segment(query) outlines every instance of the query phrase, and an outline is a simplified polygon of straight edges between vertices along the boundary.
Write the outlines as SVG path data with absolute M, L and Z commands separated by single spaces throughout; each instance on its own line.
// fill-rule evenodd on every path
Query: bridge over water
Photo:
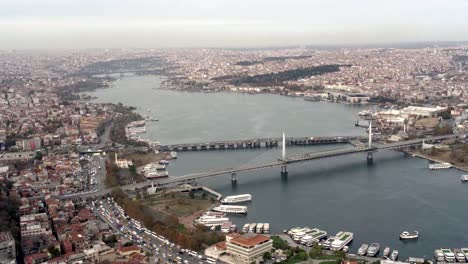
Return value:
M 373 153 L 383 150 L 390 149 L 399 149 L 419 145 L 426 141 L 431 141 L 449 139 L 454 139 L 465 135 L 460 135 L 451 134 L 447 135 L 427 137 L 423 138 L 404 141 L 386 144 L 376 144 L 372 145 L 372 138 L 370 135 L 368 145 L 357 147 L 348 147 L 316 152 L 312 152 L 290 156 L 286 156 L 286 138 L 283 139 L 283 150 L 282 157 L 275 161 L 260 163 L 232 168 L 228 168 L 199 173 L 190 174 L 177 177 L 142 182 L 121 186 L 122 190 L 132 190 L 147 187 L 154 185 L 161 186 L 167 186 L 193 182 L 197 180 L 214 177 L 227 174 L 231 174 L 231 181 L 237 181 L 236 174 L 242 172 L 275 167 L 281 167 L 281 175 L 287 175 L 287 167 L 289 164 L 330 157 L 339 156 L 357 153 L 367 153 L 367 158 L 368 162 L 372 162 L 373 158 Z M 79 198 L 98 197 L 109 193 L 112 189 L 104 189 L 106 190 L 74 194 L 66 196 L 60 196 L 56 198 L 62 199 Z

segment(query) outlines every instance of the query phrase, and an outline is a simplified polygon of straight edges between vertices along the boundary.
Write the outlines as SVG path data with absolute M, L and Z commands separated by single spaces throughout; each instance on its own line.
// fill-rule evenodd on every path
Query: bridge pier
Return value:
M 231 183 L 237 183 L 237 177 L 235 172 L 231 174 Z
M 373 162 L 373 153 L 374 152 L 371 151 L 367 152 L 367 162 L 368 164 L 372 164 Z
M 282 165 L 281 168 L 281 176 L 287 176 L 288 175 L 287 166 L 286 165 Z

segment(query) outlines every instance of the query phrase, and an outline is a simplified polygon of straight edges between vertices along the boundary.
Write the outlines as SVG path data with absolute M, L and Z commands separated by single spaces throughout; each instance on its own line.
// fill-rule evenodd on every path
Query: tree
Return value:
M 38 160 L 42 160 L 43 156 L 44 155 L 40 152 L 42 151 L 37 151 L 36 154 L 36 159 Z
M 263 258 L 264 260 L 268 260 L 272 259 L 272 255 L 271 252 L 268 251 L 263 254 Z
M 132 164 L 133 165 L 131 165 L 128 167 L 130 172 L 132 175 L 136 175 L 137 174 L 136 167 L 136 166 Z
M 311 258 L 315 258 L 319 257 L 322 253 L 322 247 L 319 245 L 314 245 L 310 251 L 309 254 Z
M 48 247 L 48 252 L 51 254 L 52 258 L 56 258 L 56 257 L 60 256 L 60 250 L 55 247 L 52 245 Z

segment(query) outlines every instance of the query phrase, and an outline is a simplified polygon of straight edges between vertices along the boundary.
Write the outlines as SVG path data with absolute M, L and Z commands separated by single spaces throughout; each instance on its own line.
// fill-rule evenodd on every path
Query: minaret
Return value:
M 372 121 L 369 121 L 369 138 L 368 147 L 371 148 L 372 146 Z

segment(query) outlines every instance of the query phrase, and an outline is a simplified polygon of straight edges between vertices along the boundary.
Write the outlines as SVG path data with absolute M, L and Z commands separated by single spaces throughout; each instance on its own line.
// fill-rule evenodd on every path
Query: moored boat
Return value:
M 252 200 L 252 195 L 250 194 L 240 194 L 242 195 L 227 196 L 221 200 L 221 203 L 230 204 L 234 203 L 238 203 L 247 202 Z
M 362 256 L 366 254 L 369 246 L 367 245 L 369 244 L 364 244 L 366 243 L 362 244 L 360 248 L 358 249 L 357 254 Z
M 462 263 L 466 262 L 466 259 L 464 254 L 461 249 L 454 249 L 453 251 L 455 255 L 455 257 L 457 261 L 458 262 Z
M 391 260 L 396 261 L 398 258 L 399 253 L 398 250 L 393 250 L 390 256 L 390 258 Z
M 380 244 L 378 243 L 372 243 L 369 247 L 367 251 L 367 256 L 372 257 L 376 256 L 380 250 Z
M 434 255 L 435 259 L 439 262 L 443 262 L 445 259 L 444 254 L 441 249 L 438 249 L 434 251 Z
M 244 224 L 244 225 L 242 229 L 242 232 L 245 233 L 246 233 L 250 230 L 249 229 L 250 224 L 248 223 Z
M 449 262 L 454 262 L 455 260 L 455 255 L 452 251 L 451 249 L 441 249 L 442 252 L 446 261 Z
M 386 259 L 389 257 L 391 249 L 389 248 L 391 247 L 385 247 L 383 253 L 383 258 L 387 258 Z
M 341 250 L 343 247 L 350 243 L 353 239 L 353 233 L 349 232 L 338 232 L 342 234 L 340 235 L 337 234 L 335 237 L 337 238 L 332 242 L 330 249 L 336 251 Z

